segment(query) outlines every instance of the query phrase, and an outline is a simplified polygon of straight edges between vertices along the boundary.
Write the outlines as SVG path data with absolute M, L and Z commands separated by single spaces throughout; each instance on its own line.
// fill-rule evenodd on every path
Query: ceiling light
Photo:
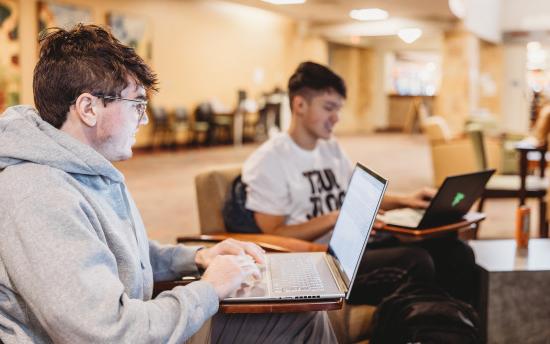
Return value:
M 306 2 L 306 0 L 262 0 L 262 1 L 273 4 L 277 5 L 281 5 L 298 4 L 302 4 Z
M 422 33 L 422 30 L 418 28 L 405 28 L 399 30 L 397 35 L 398 35 L 400 39 L 402 39 L 405 43 L 410 44 L 417 40 L 417 39 L 421 37 Z
M 387 11 L 377 8 L 371 8 L 367 9 L 355 9 L 349 12 L 349 16 L 354 19 L 364 21 L 368 21 L 383 20 L 388 19 L 389 15 Z
M 449 8 L 454 15 L 459 18 L 462 19 L 466 16 L 466 5 L 464 0 L 449 0 L 448 3 Z

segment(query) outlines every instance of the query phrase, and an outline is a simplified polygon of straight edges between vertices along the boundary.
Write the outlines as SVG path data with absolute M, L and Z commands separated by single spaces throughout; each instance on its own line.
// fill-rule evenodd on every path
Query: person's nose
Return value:
M 332 124 L 336 124 L 339 121 L 340 117 L 340 113 L 339 111 L 335 111 L 335 113 L 334 111 L 331 117 L 331 120 Z

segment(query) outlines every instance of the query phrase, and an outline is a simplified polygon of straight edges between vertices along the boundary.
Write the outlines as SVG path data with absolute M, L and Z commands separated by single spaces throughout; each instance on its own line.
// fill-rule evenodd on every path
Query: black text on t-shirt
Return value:
M 335 210 L 340 209 L 346 192 L 342 190 L 336 179 L 334 172 L 330 169 L 324 169 L 322 170 L 312 170 L 303 172 L 303 176 L 309 181 L 311 193 L 310 199 L 312 206 L 311 213 L 307 214 L 307 218 L 308 220 Z

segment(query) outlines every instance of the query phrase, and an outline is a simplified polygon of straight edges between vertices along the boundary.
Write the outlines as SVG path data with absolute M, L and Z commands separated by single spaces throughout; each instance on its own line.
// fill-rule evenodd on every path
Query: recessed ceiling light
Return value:
M 262 0 L 262 1 L 273 4 L 277 5 L 281 5 L 298 4 L 302 4 L 306 2 L 306 0 Z
M 417 40 L 417 39 L 421 37 L 422 33 L 422 30 L 418 28 L 403 28 L 405 29 L 400 29 L 397 34 L 399 38 L 403 40 L 405 43 L 410 44 Z
M 389 15 L 387 11 L 377 8 L 370 8 L 366 9 L 355 9 L 350 11 L 349 16 L 354 19 L 364 21 L 368 21 L 383 20 L 388 19 Z

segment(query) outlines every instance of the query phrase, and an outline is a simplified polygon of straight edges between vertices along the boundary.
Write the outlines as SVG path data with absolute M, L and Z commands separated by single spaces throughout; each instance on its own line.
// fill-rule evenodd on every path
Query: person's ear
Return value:
M 97 116 L 98 116 L 96 103 L 97 103 L 98 98 L 89 93 L 82 93 L 77 99 L 74 106 L 77 114 L 81 121 L 86 125 L 90 127 L 94 127 L 97 123 Z
M 307 108 L 308 104 L 306 98 L 300 95 L 297 95 L 293 98 L 292 103 L 292 108 L 294 113 L 298 115 L 300 115 L 304 113 Z

